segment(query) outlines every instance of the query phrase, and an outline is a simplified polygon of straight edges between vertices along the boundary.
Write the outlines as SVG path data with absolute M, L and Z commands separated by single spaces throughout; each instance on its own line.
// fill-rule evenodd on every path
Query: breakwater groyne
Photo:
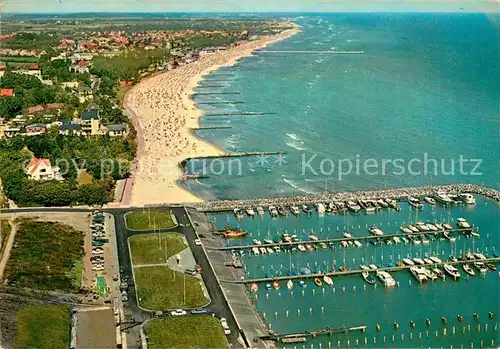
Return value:
M 191 158 L 191 157 L 184 159 L 180 164 L 181 169 L 186 167 L 188 162 L 192 160 L 205 159 L 228 158 L 237 158 L 255 156 L 267 156 L 276 155 L 281 156 L 286 154 L 286 152 L 282 152 L 277 151 L 273 152 L 251 152 L 231 153 L 227 153 L 219 155 L 210 155 Z
M 196 104 L 201 105 L 209 105 L 226 104 L 231 104 L 229 105 L 238 104 L 242 104 L 245 102 L 241 101 L 213 101 L 209 102 L 196 102 Z
M 435 195 L 437 192 L 442 191 L 451 194 L 469 193 L 482 195 L 500 202 L 500 191 L 495 189 L 473 184 L 456 184 L 452 185 L 442 185 L 400 188 L 385 189 L 345 192 L 330 193 L 329 192 L 300 196 L 279 197 L 232 200 L 209 201 L 199 203 L 189 204 L 189 206 L 194 207 L 201 211 L 208 212 L 230 211 L 235 208 L 280 206 L 299 206 L 305 204 L 309 205 L 320 202 L 344 201 L 370 200 L 383 199 L 406 200 L 408 196 L 419 197 Z
M 207 126 L 203 127 L 192 128 L 190 129 L 194 131 L 207 130 L 211 130 L 226 129 L 230 129 L 233 127 L 231 126 Z
M 207 117 L 226 116 L 255 116 L 270 115 L 274 115 L 278 113 L 274 112 L 254 112 L 246 111 L 248 112 L 243 111 L 243 112 L 223 113 L 213 113 L 205 114 L 203 115 Z

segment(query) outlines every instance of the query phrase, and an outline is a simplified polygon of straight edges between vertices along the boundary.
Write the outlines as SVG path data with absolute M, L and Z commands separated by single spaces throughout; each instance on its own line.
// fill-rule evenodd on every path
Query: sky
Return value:
M 470 0 L 466 1 L 456 0 L 383 0 L 371 1 L 347 0 L 208 0 L 77 0 L 0 0 L 0 4 L 4 3 L 1 12 L 42 13 L 109 12 L 500 12 L 500 0 Z

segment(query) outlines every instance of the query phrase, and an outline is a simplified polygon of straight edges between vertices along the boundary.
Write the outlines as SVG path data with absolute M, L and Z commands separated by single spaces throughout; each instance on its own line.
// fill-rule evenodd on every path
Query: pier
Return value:
M 192 94 L 192 96 L 203 95 L 238 95 L 242 93 L 240 92 L 198 92 L 200 93 L 196 93 Z
M 338 333 L 347 333 L 351 331 L 365 331 L 367 326 L 357 326 L 355 327 L 347 327 L 334 329 L 330 328 L 321 329 L 312 331 L 308 331 L 295 333 L 279 334 L 272 334 L 260 337 L 261 340 L 269 340 L 280 341 L 284 343 L 291 343 L 306 342 L 302 338 L 310 337 L 314 338 L 319 335 L 332 335 Z
M 201 81 L 217 82 L 230 82 L 237 81 L 237 79 L 205 79 Z
M 181 179 L 184 180 L 188 180 L 205 179 L 210 177 L 206 175 L 183 175 Z
M 405 266 L 387 267 L 383 267 L 371 270 L 355 269 L 343 271 L 338 271 L 319 273 L 315 273 L 300 275 L 290 275 L 270 277 L 259 278 L 239 280 L 222 280 L 220 282 L 245 284 L 266 282 L 295 280 L 300 279 L 322 278 L 324 275 L 331 277 L 346 275 L 360 274 L 365 271 L 371 272 L 382 271 L 392 272 L 411 269 L 411 266 L 403 265 Z M 440 263 L 436 263 L 425 265 L 427 267 L 441 267 L 445 264 L 456 265 L 464 264 L 474 262 L 470 260 L 460 260 L 456 262 L 447 261 Z M 485 263 L 492 262 L 499 262 L 500 258 L 497 257 L 493 258 L 481 259 L 480 261 Z
M 196 104 L 201 105 L 209 105 L 226 104 L 231 104 L 229 105 L 236 104 L 242 104 L 245 102 L 241 101 L 214 101 L 210 102 L 196 102 Z
M 235 113 L 219 113 L 205 114 L 203 115 L 207 117 L 226 116 L 255 116 L 270 115 L 274 115 L 278 113 L 274 112 L 237 112 Z
M 198 210 L 206 212 L 218 212 L 231 211 L 235 208 L 277 206 L 281 205 L 286 206 L 300 206 L 304 204 L 310 205 L 318 202 L 347 201 L 351 200 L 356 201 L 359 199 L 364 200 L 376 200 L 381 198 L 385 199 L 406 200 L 408 196 L 420 197 L 427 196 L 434 196 L 438 191 L 442 191 L 452 194 L 468 193 L 482 195 L 500 202 L 500 192 L 495 189 L 473 184 L 457 184 L 455 185 L 442 185 L 385 189 L 368 190 L 364 191 L 341 192 L 335 193 L 327 192 L 315 194 L 299 196 L 277 197 L 234 200 L 209 201 L 205 202 L 190 204 L 191 207 L 196 207 Z
M 190 160 L 197 159 L 205 159 L 226 158 L 237 158 L 242 157 L 261 156 L 282 155 L 286 154 L 286 152 L 279 152 L 275 151 L 277 152 L 253 152 L 231 153 L 227 153 L 219 155 L 211 155 L 203 156 L 192 158 L 187 158 L 181 162 L 181 166 L 185 166 Z
M 209 130 L 227 129 L 231 129 L 233 127 L 231 126 L 207 126 L 203 127 L 191 128 L 192 131 Z
M 211 88 L 222 87 L 226 87 L 226 85 L 218 84 L 210 85 L 206 84 L 208 85 L 197 85 L 196 88 Z
M 281 51 L 277 50 L 276 51 L 272 50 L 257 50 L 256 53 L 265 53 L 292 54 L 338 54 L 342 55 L 353 54 L 364 54 L 365 52 L 361 50 L 357 51 L 335 51 L 327 50 L 323 51 L 305 50 L 286 51 L 282 50 Z
M 232 246 L 219 247 L 216 249 L 223 250 L 230 250 L 251 249 L 255 247 L 259 248 L 262 247 L 272 247 L 277 246 L 281 247 L 286 246 L 295 246 L 301 244 L 313 244 L 335 242 L 348 241 L 361 240 L 382 239 L 387 238 L 409 236 L 420 236 L 428 234 L 442 234 L 445 232 L 466 232 L 471 231 L 471 228 L 459 228 L 451 230 L 431 231 L 422 232 L 387 234 L 380 236 L 371 235 L 365 236 L 346 238 L 345 237 L 339 238 L 322 239 L 314 240 L 309 240 L 290 242 L 283 242 L 267 244 L 254 245 Z

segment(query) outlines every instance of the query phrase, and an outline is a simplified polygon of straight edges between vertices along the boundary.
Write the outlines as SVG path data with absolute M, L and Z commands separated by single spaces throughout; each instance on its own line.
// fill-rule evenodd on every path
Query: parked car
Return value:
M 193 276 L 197 274 L 196 270 L 191 268 L 188 268 L 187 270 L 186 268 L 184 272 L 189 275 Z
M 176 309 L 178 310 L 175 310 L 170 313 L 172 317 L 173 316 L 182 316 L 187 315 L 187 312 L 181 309 Z
M 231 334 L 231 332 L 228 325 L 227 320 L 226 318 L 221 318 L 220 321 L 224 331 L 225 335 L 227 335 Z
M 201 246 L 201 240 L 199 239 L 195 239 L 194 242 L 195 245 L 197 246 Z
M 207 314 L 207 310 L 203 309 L 194 309 L 190 311 L 192 315 L 193 314 Z

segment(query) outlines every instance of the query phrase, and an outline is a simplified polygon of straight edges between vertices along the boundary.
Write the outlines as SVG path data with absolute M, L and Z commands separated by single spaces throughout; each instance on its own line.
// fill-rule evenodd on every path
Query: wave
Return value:
M 307 190 L 300 187 L 292 181 L 286 178 L 283 178 L 283 181 L 289 185 L 293 188 L 304 193 L 309 194 L 315 194 L 315 192 L 312 192 Z
M 210 188 L 212 187 L 208 185 L 201 182 L 197 179 L 195 181 L 202 186 L 206 188 Z
M 301 147 L 298 145 L 291 142 L 286 142 L 286 145 L 297 150 L 301 151 L 305 151 L 307 149 L 302 147 Z
M 294 140 L 298 140 L 297 141 L 301 139 L 296 135 L 298 134 L 290 133 L 286 133 L 286 135 L 290 138 Z

